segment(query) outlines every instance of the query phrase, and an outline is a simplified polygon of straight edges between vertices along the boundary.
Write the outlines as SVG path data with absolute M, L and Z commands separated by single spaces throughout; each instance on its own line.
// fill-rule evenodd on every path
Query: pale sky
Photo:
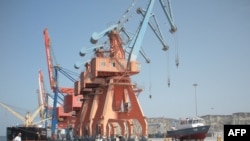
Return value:
M 147 55 L 151 60 L 151 64 L 146 64 L 144 59 L 139 54 L 137 59 L 142 65 L 141 72 L 136 76 L 132 80 L 144 89 L 138 98 L 143 111 L 146 117 L 160 117 L 175 118 L 191 116 L 195 116 L 195 92 L 194 83 L 199 84 L 196 88 L 197 100 L 197 111 L 199 116 L 211 114 L 228 115 L 238 112 L 250 112 L 250 18 L 250 0 L 206 0 L 202 1 L 198 0 L 183 1 L 179 0 L 172 0 L 172 10 L 175 23 L 178 29 L 177 33 L 173 35 L 167 31 L 171 28 L 157 0 L 153 12 L 154 12 L 161 26 L 162 32 L 166 40 L 170 47 L 168 59 L 166 52 L 161 50 L 162 47 L 159 41 L 148 26 L 142 43 L 142 47 Z M 75 62 L 80 61 L 84 62 L 90 60 L 93 54 L 89 54 L 83 58 L 79 56 L 79 51 L 83 48 L 94 46 L 89 42 L 90 37 L 93 32 L 99 32 L 118 21 L 129 6 L 133 0 L 125 1 L 110 0 L 102 1 L 93 0 L 81 1 L 61 1 L 57 0 L 53 1 L 46 0 L 42 1 L 25 0 L 21 1 L 7 0 L 2 0 L 0 3 L 0 58 L 1 74 L 0 101 L 10 106 L 10 107 L 24 115 L 28 111 L 33 112 L 38 106 L 38 98 L 37 94 L 38 84 L 38 71 L 42 69 L 47 92 L 53 94 L 50 89 L 48 75 L 45 53 L 43 32 L 44 28 L 48 28 L 49 33 L 54 54 L 56 58 L 56 62 L 63 67 L 78 73 L 84 69 L 75 70 L 73 66 Z M 0 135 L 6 135 L 6 126 L 14 125 L 22 122 L 6 110 L 0 106 Z M 59 76 L 59 83 L 63 86 L 73 87 L 73 83 L 63 76 Z M 133 22 L 142 18 L 135 14 L 135 18 L 128 22 L 131 32 L 135 32 L 134 28 L 139 26 Z M 178 49 L 180 64 L 178 68 L 175 67 L 175 50 Z M 138 0 L 137 6 L 146 7 L 147 1 L 143 0 Z M 171 86 L 167 87 L 168 77 L 171 81 Z M 152 95 L 151 100 L 148 95 Z

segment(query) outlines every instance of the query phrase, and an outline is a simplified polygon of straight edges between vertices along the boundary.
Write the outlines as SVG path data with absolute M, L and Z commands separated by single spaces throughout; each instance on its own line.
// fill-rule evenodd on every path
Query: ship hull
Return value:
M 208 126 L 202 126 L 191 128 L 181 129 L 177 130 L 167 131 L 167 137 L 179 139 L 203 139 L 205 138 L 208 131 L 210 127 L 211 126 L 206 125 Z
M 22 141 L 33 141 L 37 140 L 42 141 L 46 141 L 47 139 L 47 132 L 46 128 L 32 127 L 7 127 L 7 131 L 6 129 L 7 135 L 7 141 L 12 141 L 14 138 L 19 132 L 22 133 Z

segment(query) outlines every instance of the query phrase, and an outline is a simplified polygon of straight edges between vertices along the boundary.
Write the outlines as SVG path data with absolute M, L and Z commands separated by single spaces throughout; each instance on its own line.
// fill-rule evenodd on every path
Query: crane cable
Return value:
M 178 33 L 177 31 L 174 35 L 175 45 L 175 64 L 178 69 L 179 65 L 179 48 L 178 45 L 179 47 L 178 41 L 179 43 L 178 38 Z
M 51 67 L 55 67 L 55 65 L 57 66 L 58 65 L 57 61 L 54 50 L 51 44 L 51 40 L 50 43 L 50 47 L 52 59 L 51 58 L 52 64 L 53 66 Z M 54 63 L 55 63 L 56 64 L 54 64 Z
M 51 59 L 53 66 L 54 67 L 58 67 L 60 72 L 63 74 L 69 79 L 73 82 L 74 82 L 77 80 L 73 77 L 71 76 L 73 75 L 77 77 L 79 77 L 79 74 L 76 73 L 68 69 L 60 67 L 57 61 L 55 53 L 53 47 L 50 45 L 52 60 Z
M 174 33 L 175 46 L 174 44 L 175 48 L 175 64 L 178 69 L 179 66 L 179 49 L 178 45 L 179 47 L 178 42 L 178 37 L 177 32 L 175 35 Z M 170 56 L 169 49 L 166 55 L 167 61 L 167 73 L 168 77 L 167 75 L 168 79 L 167 77 L 168 81 L 167 79 L 168 82 L 167 83 L 169 88 L 171 84 L 170 75 Z
M 167 66 L 167 84 L 169 88 L 171 83 L 170 80 L 170 59 L 169 55 L 170 57 L 169 53 L 170 55 L 169 51 L 169 49 L 166 54 Z
M 129 7 L 127 9 L 122 16 L 118 22 L 119 25 L 123 25 L 124 23 L 128 22 L 128 19 L 132 17 L 134 14 L 129 15 L 131 16 L 126 16 L 131 10 L 134 6 L 137 0 L 133 0 Z M 129 17 L 127 18 L 125 20 L 125 17 Z
M 151 99 L 152 98 L 151 87 L 152 87 L 151 82 L 152 82 L 151 77 L 151 64 L 149 64 L 149 98 Z

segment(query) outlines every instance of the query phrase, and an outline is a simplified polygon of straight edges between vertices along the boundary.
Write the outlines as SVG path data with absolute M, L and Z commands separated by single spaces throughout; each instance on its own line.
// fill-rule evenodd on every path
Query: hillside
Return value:
M 238 112 L 240 113 L 234 113 L 231 115 L 208 115 L 200 116 L 205 119 L 206 123 L 207 124 L 211 126 L 209 131 L 208 135 L 212 135 L 212 133 L 222 133 L 224 125 L 226 124 L 233 125 L 237 124 L 246 125 L 250 125 L 250 113 L 242 112 Z M 148 133 L 151 134 L 162 134 L 166 133 L 166 131 L 171 129 L 172 122 L 178 119 L 164 118 L 166 117 L 161 117 L 159 118 L 147 118 L 148 124 Z

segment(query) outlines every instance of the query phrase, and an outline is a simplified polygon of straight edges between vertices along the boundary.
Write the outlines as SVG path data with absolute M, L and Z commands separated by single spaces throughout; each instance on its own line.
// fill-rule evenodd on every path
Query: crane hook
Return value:
M 168 86 L 169 88 L 171 83 L 170 82 L 170 78 L 168 78 Z
M 179 60 L 178 55 L 175 61 L 177 69 L 179 65 Z

